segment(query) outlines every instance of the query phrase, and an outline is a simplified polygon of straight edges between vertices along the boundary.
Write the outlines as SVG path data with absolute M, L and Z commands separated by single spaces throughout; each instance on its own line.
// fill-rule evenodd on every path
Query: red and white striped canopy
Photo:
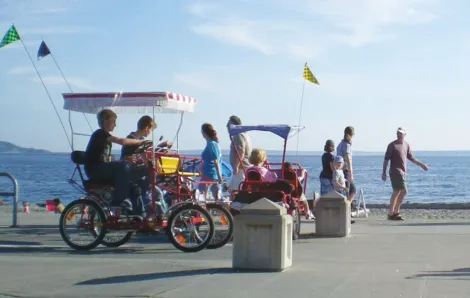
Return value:
M 87 113 L 97 113 L 103 109 L 110 109 L 117 112 L 144 113 L 170 113 L 193 112 L 197 101 L 194 98 L 169 92 L 115 92 L 111 93 L 63 93 L 64 103 L 63 108 L 66 110 Z

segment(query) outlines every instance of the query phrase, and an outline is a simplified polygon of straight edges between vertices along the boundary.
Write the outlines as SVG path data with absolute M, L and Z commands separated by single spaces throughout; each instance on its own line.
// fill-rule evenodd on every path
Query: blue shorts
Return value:
M 351 183 L 348 181 L 350 177 L 349 171 L 344 171 L 343 170 L 346 181 L 346 186 L 349 190 L 349 195 L 355 194 L 357 192 L 356 189 L 355 183 Z

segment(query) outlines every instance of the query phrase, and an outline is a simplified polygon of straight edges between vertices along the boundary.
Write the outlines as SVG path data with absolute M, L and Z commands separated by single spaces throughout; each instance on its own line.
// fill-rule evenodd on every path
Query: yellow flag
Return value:
M 319 83 L 318 81 L 312 73 L 307 65 L 307 63 L 305 63 L 304 71 L 303 73 L 303 77 L 304 79 L 309 81 L 315 84 L 319 85 Z

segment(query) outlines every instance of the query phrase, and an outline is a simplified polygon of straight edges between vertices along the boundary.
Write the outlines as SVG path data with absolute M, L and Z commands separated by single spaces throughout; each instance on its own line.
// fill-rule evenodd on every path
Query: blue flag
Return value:
M 38 61 L 42 58 L 43 58 L 50 54 L 50 51 L 48 47 L 44 41 L 43 40 L 40 46 L 38 51 L 37 56 Z

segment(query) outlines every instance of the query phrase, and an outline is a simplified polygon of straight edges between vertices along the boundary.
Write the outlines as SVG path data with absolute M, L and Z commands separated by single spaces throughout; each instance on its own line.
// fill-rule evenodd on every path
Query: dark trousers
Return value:
M 142 183 L 139 181 L 144 177 L 149 175 L 149 169 L 145 166 L 139 166 L 131 165 L 124 161 L 111 161 L 113 162 L 102 163 L 94 167 L 88 171 L 90 178 L 100 180 L 107 180 L 114 181 L 114 187 L 113 198 L 111 204 L 113 206 L 120 206 L 126 198 L 130 198 L 133 202 L 133 204 L 142 206 L 142 204 L 137 203 L 139 196 L 142 192 L 142 188 L 148 189 L 148 183 Z M 142 186 L 146 184 L 147 188 Z

